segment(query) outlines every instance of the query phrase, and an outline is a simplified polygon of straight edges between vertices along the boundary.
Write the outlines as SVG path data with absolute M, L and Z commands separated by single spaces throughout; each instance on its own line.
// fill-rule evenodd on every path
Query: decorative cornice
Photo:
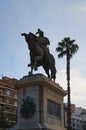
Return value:
M 51 80 L 47 77 L 42 74 L 36 74 L 32 75 L 24 76 L 25 77 L 21 78 L 19 82 L 16 82 L 18 83 L 14 85 L 19 88 L 20 86 L 25 87 L 28 85 L 36 85 L 37 87 L 37 85 L 49 87 L 54 90 L 56 91 L 60 91 L 58 92 L 61 93 L 64 97 L 67 93 L 59 84 L 52 80 Z

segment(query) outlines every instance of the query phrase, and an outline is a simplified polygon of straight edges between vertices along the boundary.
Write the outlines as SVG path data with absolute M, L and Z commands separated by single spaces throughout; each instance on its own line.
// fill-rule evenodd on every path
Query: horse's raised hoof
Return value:
M 28 64 L 28 67 L 32 66 L 30 65 L 32 64 Z

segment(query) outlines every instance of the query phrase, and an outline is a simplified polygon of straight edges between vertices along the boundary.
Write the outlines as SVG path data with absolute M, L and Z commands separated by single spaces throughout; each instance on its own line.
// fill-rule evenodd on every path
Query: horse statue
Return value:
M 54 80 L 55 82 L 56 75 L 55 60 L 53 55 L 51 54 L 50 53 L 48 48 L 41 44 L 37 36 L 34 34 L 30 32 L 29 34 L 23 33 L 22 32 L 21 36 L 24 36 L 26 41 L 28 45 L 28 49 L 30 50 L 30 59 L 31 63 L 29 64 L 28 65 L 29 68 L 31 65 L 31 72 L 30 70 L 29 74 L 33 74 L 33 70 L 37 71 L 35 70 L 39 69 L 36 67 L 42 66 L 44 69 L 48 77 L 49 78 Z M 47 40 L 46 38 L 45 42 Z

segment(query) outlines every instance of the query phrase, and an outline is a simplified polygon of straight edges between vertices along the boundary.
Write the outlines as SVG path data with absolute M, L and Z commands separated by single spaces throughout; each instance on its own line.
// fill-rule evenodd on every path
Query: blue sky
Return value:
M 33 32 L 33 33 L 37 32 L 37 29 L 40 28 L 44 31 L 45 36 L 49 38 L 50 42 L 50 52 L 54 55 L 56 62 L 57 73 L 57 77 L 56 82 L 60 82 L 59 83 L 64 89 L 66 89 L 66 74 L 65 76 L 66 68 L 66 60 L 65 56 L 63 59 L 58 59 L 57 54 L 55 50 L 57 46 L 58 42 L 59 42 L 65 37 L 71 37 L 69 38 L 74 39 L 77 41 L 75 42 L 79 47 L 79 51 L 74 56 L 71 61 L 71 95 L 72 103 L 75 103 L 77 107 L 78 106 L 86 107 L 86 91 L 85 93 L 86 87 L 86 57 L 85 59 L 86 53 L 86 1 L 84 0 L 71 0 L 73 1 L 67 0 L 16 0 L 0 0 L 0 53 L 0 57 L 1 61 L 0 70 L 0 77 L 4 76 L 8 76 L 10 77 L 19 79 L 25 75 L 27 75 L 30 68 L 27 67 L 27 65 L 30 61 L 29 56 L 29 52 L 25 40 L 21 35 L 22 32 L 27 32 L 25 33 Z M 44 75 L 45 73 L 41 66 L 38 71 L 36 73 L 42 72 Z

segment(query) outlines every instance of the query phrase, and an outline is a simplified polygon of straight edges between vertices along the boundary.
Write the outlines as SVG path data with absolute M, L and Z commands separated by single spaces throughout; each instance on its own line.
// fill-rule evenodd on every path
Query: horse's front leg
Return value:
M 29 62 L 28 67 L 31 67 L 31 63 L 30 64 Z
M 35 72 L 38 68 L 37 67 L 37 63 L 38 61 L 42 61 L 43 57 L 43 53 L 42 52 L 40 56 L 36 56 L 35 58 L 34 67 Z
M 43 67 L 48 77 L 49 78 L 50 78 L 49 69 L 50 68 L 46 68 L 48 67 L 43 65 Z

